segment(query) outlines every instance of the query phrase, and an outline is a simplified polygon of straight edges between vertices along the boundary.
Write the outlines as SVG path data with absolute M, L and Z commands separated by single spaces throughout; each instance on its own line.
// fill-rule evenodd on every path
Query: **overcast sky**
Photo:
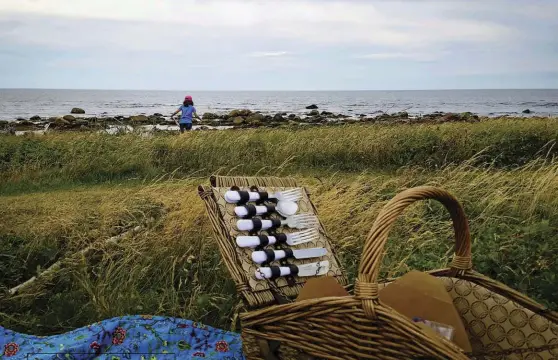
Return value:
M 440 1 L 308 0 L 0 0 L 0 88 L 25 87 L 54 88 L 230 90 L 441 89 L 472 88 L 558 88 L 558 0 L 539 1 L 531 0 Z

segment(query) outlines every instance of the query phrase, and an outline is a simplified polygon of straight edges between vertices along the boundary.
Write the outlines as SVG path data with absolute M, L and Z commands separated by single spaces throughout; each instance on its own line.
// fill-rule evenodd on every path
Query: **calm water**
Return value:
M 192 92 L 195 104 L 199 113 L 210 112 L 220 113 L 239 108 L 245 108 L 266 113 L 275 113 L 279 112 L 300 113 L 306 112 L 305 107 L 311 104 L 317 104 L 321 110 L 350 115 L 373 114 L 379 111 L 395 112 L 405 110 L 412 114 L 430 113 L 435 111 L 450 112 L 462 112 L 469 111 L 482 115 L 508 115 L 519 114 L 528 107 L 536 115 L 558 115 L 558 89 L 552 90 L 450 90 L 428 91 L 360 91 L 286 92 Z M 24 90 L 0 89 L 0 120 L 14 120 L 18 118 L 28 118 L 35 115 L 46 117 L 68 114 L 73 107 L 83 108 L 89 116 L 101 116 L 146 114 L 161 113 L 168 116 L 180 104 L 187 92 L 165 91 L 116 91 L 94 90 Z

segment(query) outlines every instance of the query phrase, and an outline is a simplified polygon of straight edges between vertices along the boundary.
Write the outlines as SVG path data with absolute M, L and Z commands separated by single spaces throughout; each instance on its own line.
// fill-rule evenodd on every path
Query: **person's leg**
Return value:
M 192 129 L 192 123 L 188 123 L 184 125 L 186 125 L 186 130 L 189 131 Z
M 179 125 L 180 129 L 180 133 L 184 133 L 185 125 L 187 124 L 180 123 Z

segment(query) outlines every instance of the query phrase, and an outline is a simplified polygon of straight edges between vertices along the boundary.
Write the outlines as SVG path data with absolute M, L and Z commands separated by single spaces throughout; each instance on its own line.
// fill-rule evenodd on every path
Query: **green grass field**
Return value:
M 364 239 L 381 207 L 399 191 L 424 184 L 439 186 L 453 193 L 462 203 L 469 218 L 473 241 L 473 262 L 476 270 L 525 293 L 558 311 L 556 279 L 558 243 L 558 164 L 557 160 L 558 120 L 501 119 L 472 124 L 410 125 L 356 125 L 295 130 L 290 129 L 194 132 L 183 136 L 162 135 L 150 138 L 135 135 L 63 134 L 32 137 L 1 137 L 0 142 L 0 297 L 0 324 L 12 330 L 41 335 L 59 333 L 110 317 L 127 314 L 157 314 L 184 317 L 226 329 L 238 330 L 236 316 L 240 308 L 235 289 L 221 260 L 202 201 L 197 194 L 197 184 L 207 184 L 209 174 L 294 176 L 312 190 L 316 207 L 352 281 L 355 276 Z M 393 228 L 383 266 L 383 276 L 399 275 L 411 269 L 429 270 L 445 266 L 452 255 L 452 229 L 449 216 L 441 205 L 433 201 L 411 205 Z M 68 259 L 62 268 L 38 280 L 16 296 L 9 296 L 7 290 L 38 274 L 60 259 Z M 142 224 L 142 230 L 122 239 L 118 245 L 108 244 L 104 240 Z M 92 244 L 93 250 L 83 255 L 78 252 Z

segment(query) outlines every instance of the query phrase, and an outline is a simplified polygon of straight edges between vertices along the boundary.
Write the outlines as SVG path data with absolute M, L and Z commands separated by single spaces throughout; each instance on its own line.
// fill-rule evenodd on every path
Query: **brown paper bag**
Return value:
M 472 351 L 470 343 L 465 328 L 457 311 L 453 304 L 452 298 L 447 292 L 443 283 L 438 279 L 428 274 L 417 271 L 411 271 L 379 291 L 379 300 L 410 319 L 417 317 L 451 326 L 455 329 L 453 342 L 466 352 Z
M 343 286 L 340 285 L 336 279 L 330 276 L 323 276 L 325 277 L 313 278 L 309 279 L 304 285 L 299 294 L 296 300 L 297 301 L 326 297 L 334 296 L 347 296 L 349 295 Z

